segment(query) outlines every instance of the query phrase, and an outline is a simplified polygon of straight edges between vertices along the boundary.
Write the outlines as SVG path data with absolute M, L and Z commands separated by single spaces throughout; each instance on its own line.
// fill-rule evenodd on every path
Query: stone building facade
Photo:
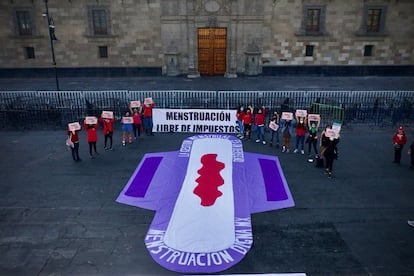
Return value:
M 89 68 L 113 70 L 117 68 L 143 69 L 156 68 L 160 74 L 172 76 L 187 74 L 190 78 L 202 75 L 222 75 L 228 77 L 235 77 L 240 74 L 249 75 L 259 75 L 272 69 L 307 68 L 327 67 L 331 68 L 391 66 L 395 68 L 412 68 L 414 64 L 414 1 L 407 0 L 188 0 L 5 0 L 0 2 L 0 38 L 2 42 L 0 49 L 0 70 L 17 69 L 39 69 L 52 67 L 51 43 L 53 47 L 56 65 L 61 70 Z M 57 40 L 49 40 L 49 31 L 56 36 Z

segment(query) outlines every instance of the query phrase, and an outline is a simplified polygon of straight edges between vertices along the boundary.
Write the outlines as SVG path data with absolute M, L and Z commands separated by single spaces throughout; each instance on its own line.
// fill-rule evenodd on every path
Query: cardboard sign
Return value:
M 113 119 L 114 117 L 114 115 L 112 111 L 102 111 L 102 113 L 101 117 L 105 119 Z
M 282 112 L 282 114 L 281 119 L 288 120 L 293 120 L 293 113 L 291 112 Z
M 149 98 L 145 98 L 144 103 L 146 105 L 150 105 L 154 102 L 153 101 L 152 97 L 147 97 Z
M 131 117 L 122 117 L 122 123 L 127 124 L 132 124 L 133 122 L 133 118 Z
M 93 116 L 87 116 L 85 119 L 85 123 L 89 125 L 93 125 L 97 123 L 98 122 L 97 117 Z
M 68 128 L 70 131 L 74 131 L 82 129 L 81 128 L 81 127 L 79 123 L 80 122 L 72 122 L 74 123 L 70 123 L 68 124 Z
M 138 101 L 131 101 L 130 103 L 130 107 L 133 108 L 137 108 L 141 107 L 141 103 L 138 99 Z
M 325 134 L 326 137 L 332 138 L 336 139 L 339 138 L 339 131 L 332 129 L 326 129 Z
M 269 128 L 275 131 L 277 131 L 279 127 L 279 125 L 272 121 L 269 123 Z
M 320 114 L 309 114 L 308 117 L 308 121 L 313 121 L 320 122 L 321 120 Z
M 295 114 L 297 118 L 298 117 L 303 117 L 303 118 L 307 116 L 307 110 L 305 110 L 297 109 Z

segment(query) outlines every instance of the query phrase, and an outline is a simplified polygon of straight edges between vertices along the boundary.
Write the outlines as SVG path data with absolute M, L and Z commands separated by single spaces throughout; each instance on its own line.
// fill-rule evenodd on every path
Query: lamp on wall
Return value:
M 49 36 L 51 48 L 52 59 L 52 63 L 54 66 L 55 71 L 55 75 L 56 87 L 57 91 L 60 91 L 59 84 L 57 66 L 55 57 L 54 46 L 54 41 L 57 41 L 57 39 L 55 35 L 55 25 L 52 17 L 49 16 L 48 7 L 48 0 L 44 0 L 45 6 L 45 10 L 46 10 L 42 15 L 42 16 L 47 18 L 48 24 Z

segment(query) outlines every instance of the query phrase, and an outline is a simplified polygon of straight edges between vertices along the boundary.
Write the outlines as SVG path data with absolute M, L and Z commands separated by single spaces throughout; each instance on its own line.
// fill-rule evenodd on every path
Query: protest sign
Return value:
M 114 115 L 112 111 L 102 111 L 102 113 L 101 117 L 105 119 L 113 119 L 114 117 Z
M 68 128 L 70 131 L 74 131 L 82 129 L 81 128 L 81 127 L 79 123 L 80 122 L 72 122 L 74 123 L 70 123 L 68 124 Z
M 130 103 L 130 107 L 133 108 L 137 108 L 141 107 L 141 103 L 138 99 L 138 101 L 131 101 Z
M 127 124 L 132 124 L 133 122 L 133 118 L 131 117 L 122 117 L 122 123 Z
M 269 123 L 269 128 L 275 131 L 277 131 L 279 127 L 279 125 L 272 121 Z
M 288 120 L 292 120 L 293 118 L 293 113 L 291 112 L 282 112 L 282 114 L 281 119 Z
M 303 117 L 303 118 L 307 116 L 307 110 L 305 110 L 297 109 L 295 114 L 297 118 L 298 117 Z
M 89 125 L 93 125 L 97 123 L 98 119 L 97 121 L 97 117 L 93 116 L 87 116 L 85 119 L 85 123 Z

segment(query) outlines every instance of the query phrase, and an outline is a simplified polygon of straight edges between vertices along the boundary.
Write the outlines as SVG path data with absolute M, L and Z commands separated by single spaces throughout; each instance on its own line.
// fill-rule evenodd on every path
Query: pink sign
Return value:
M 97 119 L 95 116 L 87 116 L 85 119 L 85 123 L 88 124 L 92 125 L 97 123 L 98 120 Z
M 130 103 L 130 107 L 133 108 L 137 108 L 141 107 L 141 103 L 138 99 L 138 101 L 131 101 Z
M 269 123 L 269 128 L 275 131 L 277 131 L 279 127 L 279 125 L 272 121 Z
M 321 120 L 320 114 L 309 114 L 308 116 L 308 120 L 311 121 L 316 121 L 320 122 Z
M 296 116 L 299 117 L 306 117 L 307 115 L 307 110 L 305 110 L 297 109 L 296 112 Z
M 149 98 L 145 98 L 144 103 L 146 105 L 150 105 L 154 102 L 153 101 L 152 97 L 147 97 Z
M 68 128 L 70 131 L 74 131 L 82 129 L 81 128 L 81 127 L 79 123 L 80 122 L 72 122 L 74 123 L 70 123 L 68 124 Z
M 325 136 L 331 138 L 335 139 L 339 138 L 339 131 L 338 131 L 335 129 L 327 129 L 325 132 Z
M 291 112 L 282 112 L 282 114 L 281 119 L 288 120 L 293 120 L 293 113 Z
M 122 117 L 122 123 L 127 124 L 132 124 L 133 122 L 133 118 L 131 117 Z
M 112 111 L 102 111 L 102 113 L 101 117 L 107 119 L 113 119 L 114 117 L 114 115 Z

